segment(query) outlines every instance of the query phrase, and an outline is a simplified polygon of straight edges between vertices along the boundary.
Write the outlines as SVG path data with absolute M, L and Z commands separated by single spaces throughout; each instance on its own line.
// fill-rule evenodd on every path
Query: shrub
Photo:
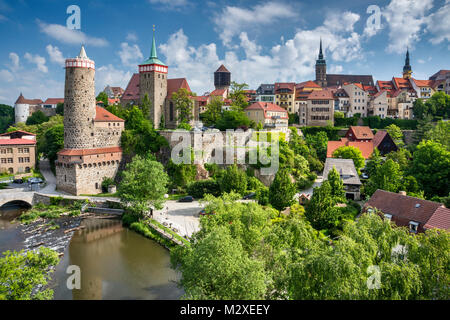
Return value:
M 211 179 L 209 180 L 202 180 L 194 182 L 188 185 L 187 191 L 189 195 L 193 196 L 194 198 L 199 199 L 203 198 L 206 194 L 210 194 L 214 196 L 219 196 L 221 193 L 220 184 L 216 181 Z
M 247 180 L 247 190 L 250 191 L 255 191 L 263 187 L 264 187 L 264 185 L 258 178 L 254 177 L 248 177 Z
M 103 194 L 104 193 L 107 193 L 108 191 L 109 186 L 116 184 L 112 178 L 104 177 L 101 185 Z
M 264 186 L 264 187 L 259 188 L 256 192 L 256 199 L 257 199 L 259 204 L 265 206 L 269 204 L 269 188 Z

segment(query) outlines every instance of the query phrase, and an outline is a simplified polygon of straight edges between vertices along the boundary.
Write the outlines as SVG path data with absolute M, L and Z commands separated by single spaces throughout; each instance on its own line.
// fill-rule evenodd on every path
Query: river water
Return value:
M 176 282 L 180 275 L 170 268 L 170 256 L 169 251 L 153 241 L 145 238 L 133 231 L 123 228 L 120 220 L 95 218 L 86 218 L 80 224 L 86 228 L 75 232 L 60 261 L 55 271 L 50 285 L 54 291 L 54 299 L 63 300 L 79 300 L 142 299 L 179 299 L 184 292 L 176 286 Z M 25 238 L 19 225 L 10 223 L 11 217 L 16 216 L 24 210 L 16 207 L 16 212 L 0 210 L 0 252 L 11 249 L 16 250 L 21 249 Z M 67 281 L 72 274 L 67 274 L 68 266 L 78 266 L 81 274 L 81 289 L 68 289 Z

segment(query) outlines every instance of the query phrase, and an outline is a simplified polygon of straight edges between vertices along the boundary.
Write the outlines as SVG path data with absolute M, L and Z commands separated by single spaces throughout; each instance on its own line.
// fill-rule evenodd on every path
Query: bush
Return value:
M 220 179 L 220 183 L 221 191 L 226 193 L 235 192 L 241 195 L 243 195 L 247 189 L 247 177 L 246 173 L 238 168 L 235 163 L 227 168 Z
M 369 126 L 371 128 L 383 129 L 387 127 L 392 124 L 394 124 L 403 130 L 416 130 L 417 128 L 418 121 L 416 120 L 402 119 L 396 119 L 386 118 L 382 119 L 378 116 L 369 116 L 371 117 L 363 118 L 364 124 L 365 126 Z
M 258 178 L 254 177 L 248 177 L 247 182 L 247 191 L 255 191 L 263 187 L 264 187 L 264 185 Z
M 104 193 L 107 193 L 108 191 L 109 186 L 116 184 L 112 178 L 104 177 L 101 185 L 103 194 Z
M 177 128 L 178 129 L 183 129 L 189 131 L 193 130 L 192 129 L 191 125 L 187 123 L 183 122 L 179 124 Z
M 256 192 L 256 199 L 258 200 L 258 204 L 265 206 L 269 204 L 269 188 L 264 186 L 264 187 L 259 188 Z
M 214 196 L 220 196 L 221 192 L 220 184 L 216 181 L 211 179 L 209 180 L 202 180 L 194 182 L 188 185 L 187 191 L 189 195 L 190 195 L 197 199 L 202 199 L 205 195 L 206 194 L 210 194 Z
M 314 135 L 318 133 L 319 132 L 324 132 L 328 135 L 328 140 L 339 140 L 340 138 L 339 134 L 340 129 L 335 127 L 327 126 L 325 127 L 302 127 L 301 130 L 302 131 L 304 136 L 309 135 Z

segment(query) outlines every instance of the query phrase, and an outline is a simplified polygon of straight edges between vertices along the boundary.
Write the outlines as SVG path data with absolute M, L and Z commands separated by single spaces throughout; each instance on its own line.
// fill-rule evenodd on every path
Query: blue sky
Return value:
M 169 78 L 186 77 L 193 91 L 202 94 L 213 87 L 212 74 L 223 62 L 232 73 L 232 80 L 248 83 L 254 90 L 261 83 L 272 83 L 278 81 L 302 81 L 314 79 L 314 63 L 318 53 L 319 37 L 323 39 L 329 73 L 372 74 L 376 80 L 388 80 L 401 75 L 406 48 L 410 48 L 413 76 L 419 79 L 426 79 L 440 69 L 450 69 L 450 0 L 421 0 L 295 1 L 291 0 L 251 1 L 140 0 L 125 1 L 55 0 L 0 0 L 0 98 L 0 102 L 12 105 L 21 91 L 28 98 L 62 97 L 64 85 L 63 60 L 78 55 L 81 43 L 85 43 L 88 56 L 96 62 L 96 85 L 98 93 L 108 84 L 125 88 L 132 73 L 137 72 L 137 64 L 149 55 L 153 24 L 155 24 L 159 58 L 169 66 Z M 81 8 L 81 31 L 66 29 L 67 7 L 74 4 Z M 376 29 L 366 26 L 370 14 L 366 11 L 373 4 L 380 9 L 380 24 Z

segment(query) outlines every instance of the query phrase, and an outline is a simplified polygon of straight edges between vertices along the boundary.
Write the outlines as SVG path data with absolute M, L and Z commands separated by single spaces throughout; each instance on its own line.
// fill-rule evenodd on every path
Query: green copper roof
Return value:
M 164 66 L 166 66 L 165 64 L 158 59 L 156 49 L 155 33 L 153 30 L 153 37 L 151 53 L 150 58 L 146 60 L 140 65 L 156 64 Z

